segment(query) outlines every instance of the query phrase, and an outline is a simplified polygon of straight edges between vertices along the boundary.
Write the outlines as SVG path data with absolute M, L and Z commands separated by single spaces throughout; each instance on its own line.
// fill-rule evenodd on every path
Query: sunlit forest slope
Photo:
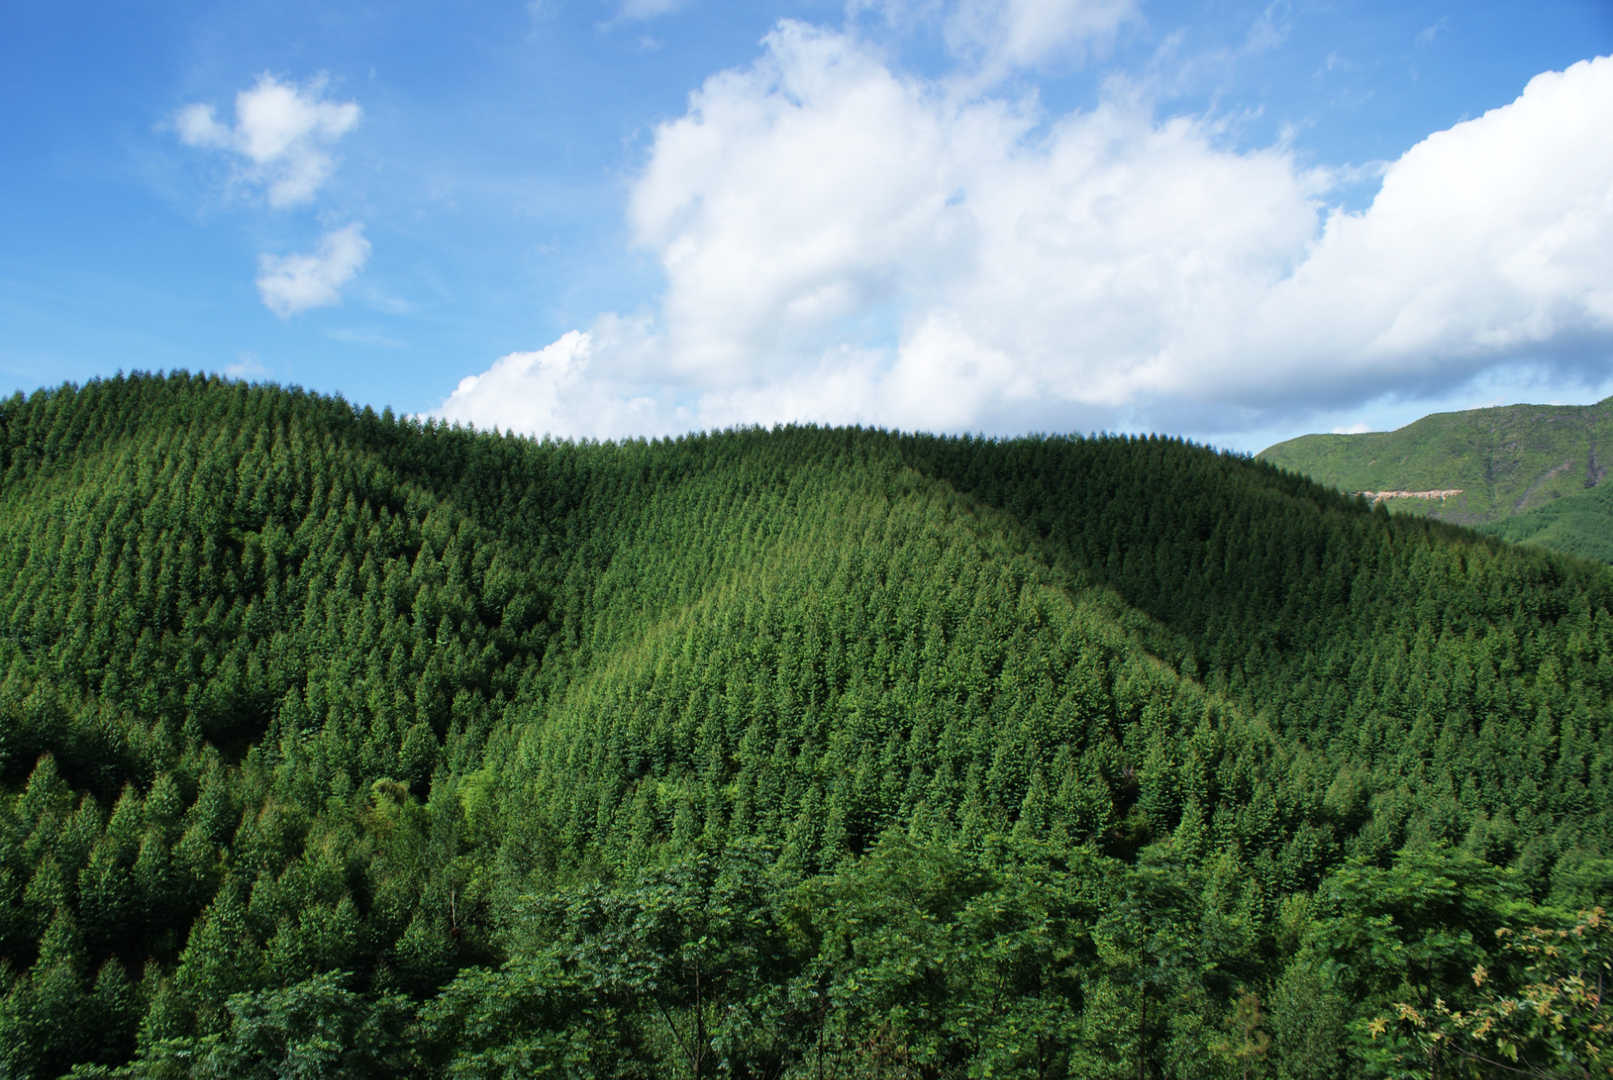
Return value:
M 1370 492 L 1397 512 L 1429 515 L 1438 519 L 1475 526 L 1508 539 L 1613 564 L 1613 489 L 1605 482 L 1613 452 L 1613 398 L 1585 406 L 1513 405 L 1430 415 L 1393 432 L 1306 435 L 1262 450 L 1260 459 L 1349 492 Z
M 1518 944 L 1563 930 L 1582 973 L 1608 957 L 1607 925 L 1592 911 L 1613 893 L 1613 571 L 1384 511 L 1269 466 L 1163 438 L 966 439 L 799 426 L 616 444 L 539 442 L 404 420 L 305 392 L 184 375 L 119 377 L 0 403 L 0 1076 L 1271 1077 L 1482 1075 L 1504 1038 L 1522 1063 L 1586 1061 L 1605 1008 L 1557 1003 L 1560 1028 L 1499 1004 L 1573 973 Z M 1500 1017 L 1479 1037 L 1432 1038 L 1451 1009 Z

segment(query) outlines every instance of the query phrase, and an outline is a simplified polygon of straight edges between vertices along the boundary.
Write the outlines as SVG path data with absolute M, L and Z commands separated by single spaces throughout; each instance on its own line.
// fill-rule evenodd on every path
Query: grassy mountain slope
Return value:
M 1396 511 L 1425 514 L 1449 521 L 1473 525 L 1496 525 L 1578 496 L 1604 482 L 1613 453 L 1613 398 L 1588 406 L 1510 406 L 1431 415 L 1395 431 L 1349 435 L 1307 435 L 1263 450 L 1258 458 L 1276 466 L 1298 472 L 1328 486 L 1352 492 L 1455 492 L 1435 498 L 1393 497 L 1387 500 Z M 1548 546 L 1594 536 L 1597 523 L 1603 533 L 1613 532 L 1613 520 L 1600 517 L 1600 498 L 1580 502 L 1576 510 L 1550 517 L 1553 527 L 1530 525 L 1514 531 Z
M 797 427 L 622 444 L 553 444 L 409 423 L 299 392 L 195 378 L 135 376 L 0 404 L 0 1071 L 10 1075 L 238 1075 L 273 1066 L 313 1075 L 1049 1075 L 1242 1075 L 1231 1039 L 1259 998 L 1272 1069 L 1288 1076 L 1360 1075 L 1419 1049 L 1412 1033 L 1370 1039 L 1365 1024 L 1407 996 L 1462 1002 L 1474 962 L 1510 977 L 1492 929 L 1562 922 L 1613 887 L 1609 700 L 1613 700 L 1613 573 L 1419 519 L 1392 517 L 1277 469 L 1161 438 L 976 440 Z

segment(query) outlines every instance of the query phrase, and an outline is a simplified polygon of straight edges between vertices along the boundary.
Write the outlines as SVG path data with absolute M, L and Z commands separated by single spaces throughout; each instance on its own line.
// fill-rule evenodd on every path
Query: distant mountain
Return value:
M 1381 501 L 1397 512 L 1419 513 L 1450 522 L 1474 526 L 1507 539 L 1613 562 L 1613 493 L 1605 484 L 1613 457 L 1613 397 L 1588 406 L 1518 405 L 1431 415 L 1392 432 L 1308 435 L 1271 446 L 1257 457 L 1330 486 Z

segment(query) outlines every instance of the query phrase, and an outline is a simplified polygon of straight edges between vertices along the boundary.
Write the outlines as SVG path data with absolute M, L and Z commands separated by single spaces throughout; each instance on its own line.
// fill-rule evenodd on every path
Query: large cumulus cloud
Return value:
M 1289 147 L 1237 147 L 1208 118 L 1164 115 L 1116 82 L 1092 108 L 1050 117 L 1031 99 L 905 75 L 855 35 L 786 21 L 769 35 L 755 64 L 708 78 L 681 116 L 660 126 L 627 208 L 634 235 L 663 267 L 666 288 L 651 316 L 632 325 L 613 315 L 538 352 L 507 357 L 457 388 L 440 410 L 451 418 L 536 432 L 619 435 L 792 419 L 872 422 L 918 428 L 1011 430 L 1150 425 L 1205 431 L 1397 392 L 1429 394 L 1513 363 L 1585 368 L 1605 361 L 1613 338 L 1613 145 L 1601 132 L 1613 110 L 1613 57 L 1534 78 L 1514 102 L 1430 136 L 1388 165 L 1371 206 L 1352 214 L 1330 204 L 1330 170 L 1308 166 Z

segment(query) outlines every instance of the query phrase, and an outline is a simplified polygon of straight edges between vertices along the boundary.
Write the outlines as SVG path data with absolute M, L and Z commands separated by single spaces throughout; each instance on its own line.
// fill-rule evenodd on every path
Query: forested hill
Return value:
M 1582 406 L 1516 405 L 1430 415 L 1393 432 L 1302 436 L 1261 451 L 1260 459 L 1349 492 L 1366 492 L 1400 512 L 1424 514 L 1444 520 L 1476 526 L 1513 541 L 1531 543 L 1576 555 L 1613 563 L 1613 490 L 1605 483 L 1613 456 L 1613 400 Z
M 1613 892 L 1613 571 L 1366 505 L 1260 463 L 1161 438 L 980 440 L 802 426 L 617 444 L 537 442 L 407 421 L 297 391 L 180 375 L 123 377 L 4 401 L 0 428 L 0 1076 L 76 1076 L 1313 1077 L 1460 1074 L 1507 1042 L 1523 1064 L 1583 1061 L 1606 1013 L 1563 979 L 1608 957 L 1607 920 L 1579 914 Z M 1434 1038 L 1452 1008 L 1491 1017 L 1480 1037 Z M 1562 990 L 1544 1012 L 1505 1006 L 1533 985 Z M 1576 928 L 1543 960 L 1535 934 Z

